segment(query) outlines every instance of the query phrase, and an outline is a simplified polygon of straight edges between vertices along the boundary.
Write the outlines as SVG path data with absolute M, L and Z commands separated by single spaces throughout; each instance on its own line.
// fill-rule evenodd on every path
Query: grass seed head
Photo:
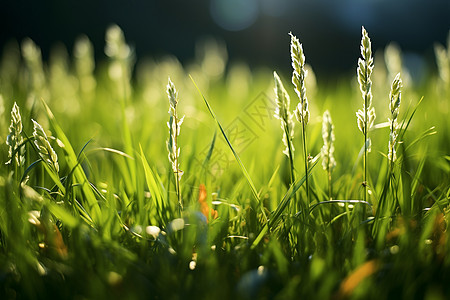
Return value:
M 305 80 L 307 73 L 305 66 L 305 57 L 303 51 L 302 44 L 300 43 L 298 38 L 291 33 L 288 34 L 291 36 L 291 44 L 290 48 L 291 52 L 291 58 L 293 70 L 292 78 L 292 82 L 295 87 L 295 91 L 299 98 L 300 102 L 297 107 L 294 113 L 298 121 L 307 124 L 309 120 L 308 99 L 307 101 Z
M 176 116 L 177 112 L 178 96 L 178 92 L 177 92 L 174 84 L 169 77 L 168 80 L 167 90 L 167 94 L 169 99 L 169 114 L 172 116 Z
M 445 47 L 440 44 L 436 44 L 434 47 L 435 57 L 436 55 L 436 61 L 438 68 L 439 75 L 441 79 L 444 83 L 450 84 L 450 54 L 446 51 Z
M 365 134 L 370 130 L 373 125 L 376 116 L 374 107 L 371 107 L 373 98 L 371 89 L 372 85 L 371 77 L 373 70 L 374 63 L 373 62 L 371 46 L 371 42 L 367 32 L 363 26 L 362 29 L 362 33 L 361 46 L 360 46 L 362 58 L 359 58 L 357 70 L 358 80 L 360 88 L 364 102 L 363 105 L 363 109 L 358 110 L 356 114 L 357 116 L 357 122 L 359 130 L 364 134 Z
M 123 32 L 120 27 L 116 25 L 112 25 L 107 29 L 105 39 L 106 44 L 104 50 L 105 54 L 111 59 L 108 68 L 108 74 L 115 86 L 117 95 L 120 95 L 121 100 L 125 100 L 130 98 L 132 88 L 130 83 L 133 64 L 134 62 L 134 51 L 126 42 Z
M 401 95 L 402 81 L 400 77 L 400 73 L 398 73 L 394 79 L 391 86 L 391 90 L 389 96 L 390 100 L 389 105 L 391 116 L 389 119 L 390 127 L 389 142 L 388 155 L 388 159 L 392 162 L 396 160 L 396 154 L 395 147 L 397 140 L 398 135 L 397 131 L 398 123 L 397 121 L 401 99 Z
M 77 77 L 78 77 L 80 90 L 84 93 L 93 92 L 96 85 L 97 85 L 96 80 L 94 76 L 95 64 L 94 54 L 94 50 L 91 42 L 87 36 L 81 36 L 76 42 L 74 46 L 74 64 Z M 86 98 L 86 93 L 82 96 Z
M 113 25 L 107 29 L 106 35 L 105 39 L 106 39 L 105 53 L 108 57 L 116 59 L 122 59 L 124 60 L 129 58 L 132 52 L 130 47 L 126 44 L 125 39 L 123 32 L 118 25 Z
M 40 48 L 34 43 L 34 41 L 29 38 L 27 38 L 23 40 L 22 45 L 22 55 L 28 65 L 33 72 L 35 67 L 41 68 L 39 67 L 42 67 L 42 63 L 41 59 L 42 57 Z
M 323 115 L 322 126 L 322 136 L 324 144 L 321 151 L 322 159 L 322 163 L 323 169 L 332 172 L 332 171 L 336 165 L 336 162 L 334 158 L 334 140 L 335 142 L 334 127 L 330 114 L 328 110 L 326 110 Z
M 6 143 L 9 147 L 9 161 L 6 163 L 11 165 L 14 160 L 17 166 L 23 166 L 25 159 L 25 148 L 23 147 L 18 151 L 19 146 L 23 143 L 23 138 L 21 134 L 23 127 L 19 107 L 16 102 L 15 102 L 11 111 L 11 124 L 9 128 L 9 134 L 7 137 Z
M 274 89 L 275 94 L 276 98 L 276 102 L 275 117 L 278 119 L 282 120 L 286 120 L 288 117 L 290 104 L 290 100 L 289 96 L 284 87 L 276 71 L 274 71 L 275 88 Z
M 283 131 L 283 142 L 286 147 L 283 153 L 289 157 L 289 147 L 288 143 L 291 143 L 291 148 L 293 152 L 295 150 L 291 141 L 292 141 L 294 134 L 294 124 L 292 115 L 289 110 L 290 106 L 290 100 L 289 96 L 282 83 L 277 73 L 274 71 L 275 88 L 274 89 L 276 100 L 275 118 L 279 119 L 281 122 L 281 127 Z
M 372 84 L 371 77 L 373 70 L 374 64 L 371 47 L 371 42 L 367 32 L 363 26 L 362 29 L 362 37 L 360 49 L 361 49 L 361 56 L 363 57 L 358 59 L 358 66 L 357 70 L 358 80 L 360 87 L 361 93 L 363 94 L 363 98 L 368 97 L 367 107 L 371 106 L 372 97 L 371 88 Z
M 52 147 L 46 134 L 42 127 L 39 123 L 32 119 L 34 126 L 33 136 L 34 138 L 34 142 L 39 151 L 39 155 L 57 174 L 59 171 L 58 156 Z
M 167 124 L 169 129 L 169 138 L 167 142 L 167 148 L 169 153 L 168 155 L 170 163 L 171 161 L 173 171 L 181 178 L 183 172 L 179 168 L 179 163 L 178 161 L 180 153 L 180 149 L 178 146 L 177 139 L 178 135 L 179 137 L 181 124 L 183 123 L 184 117 L 178 118 L 177 112 L 178 98 L 178 93 L 173 82 L 168 78 L 167 92 L 169 100 L 169 110 L 168 112 L 170 116 L 169 121 Z
M 393 78 L 398 73 L 402 71 L 402 61 L 401 50 L 398 45 L 394 43 L 390 43 L 385 47 L 384 54 L 384 59 L 386 68 L 388 72 L 388 78 Z
M 47 82 L 46 77 L 44 70 L 42 59 L 41 49 L 35 44 L 33 40 L 27 38 L 22 41 L 21 47 L 21 52 L 24 59 L 25 64 L 27 68 L 30 73 L 30 81 L 31 87 L 29 98 L 26 103 L 27 107 L 31 107 L 34 101 L 34 97 L 41 97 L 45 99 L 49 97 L 48 92 L 46 85 Z
M 400 77 L 400 73 L 398 73 L 394 79 L 392 83 L 391 90 L 389 95 L 390 101 L 389 106 L 391 113 L 392 117 L 395 119 L 397 118 L 399 111 L 400 104 L 401 100 L 401 95 L 402 81 Z

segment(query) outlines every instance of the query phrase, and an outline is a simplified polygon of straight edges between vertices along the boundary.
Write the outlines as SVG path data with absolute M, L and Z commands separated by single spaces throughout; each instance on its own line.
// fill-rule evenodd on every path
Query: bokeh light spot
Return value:
M 210 6 L 210 12 L 213 19 L 216 24 L 225 29 L 231 31 L 239 31 L 245 29 L 249 27 L 255 22 L 257 18 L 259 13 L 259 9 L 257 0 L 212 0 Z

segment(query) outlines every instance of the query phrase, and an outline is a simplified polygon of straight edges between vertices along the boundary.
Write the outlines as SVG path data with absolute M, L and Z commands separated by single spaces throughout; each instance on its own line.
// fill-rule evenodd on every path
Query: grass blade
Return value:
M 142 163 L 144 170 L 146 181 L 148 187 L 153 200 L 157 211 L 157 215 L 163 220 L 168 221 L 163 218 L 163 213 L 167 210 L 166 205 L 164 199 L 164 193 L 161 189 L 160 181 L 158 184 L 158 178 L 154 174 L 149 165 L 146 159 L 141 144 L 140 146 L 140 154 Z
M 91 216 L 95 222 L 101 213 L 100 207 L 93 191 L 92 190 L 86 175 L 84 171 L 78 162 L 77 156 L 65 134 L 57 122 L 52 112 L 48 106 L 42 98 L 41 100 L 46 112 L 49 120 L 54 130 L 56 135 L 61 142 L 64 146 L 63 149 L 65 153 L 66 158 L 69 169 L 73 169 L 73 177 L 77 182 L 81 184 L 81 188 L 87 202 L 87 203 L 91 210 Z
M 239 165 L 239 166 L 251 189 L 253 195 L 257 203 L 256 203 L 259 207 L 260 202 L 260 198 L 251 178 L 241 160 L 239 156 L 231 144 L 222 126 L 218 120 L 209 103 L 200 90 L 191 75 L 190 77 L 197 90 L 201 96 L 204 101 L 206 106 L 207 106 L 209 112 L 215 121 L 219 128 L 228 145 L 234 156 Z
M 254 241 L 251 247 L 253 249 L 259 244 L 265 234 L 271 229 L 276 226 L 281 216 L 284 211 L 289 205 L 290 201 L 298 190 L 303 184 L 306 180 L 306 175 L 305 175 L 294 183 L 290 187 L 277 207 L 275 211 L 271 216 L 268 223 L 264 225 L 263 229 L 260 232 L 257 237 Z M 311 170 L 315 167 L 319 160 L 320 155 L 317 155 L 311 162 L 308 171 L 308 176 L 311 176 Z

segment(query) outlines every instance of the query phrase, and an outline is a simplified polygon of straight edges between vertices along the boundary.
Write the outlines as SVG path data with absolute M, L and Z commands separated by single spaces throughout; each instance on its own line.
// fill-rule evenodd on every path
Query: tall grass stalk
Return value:
M 306 140 L 306 126 L 309 120 L 310 114 L 308 108 L 308 102 L 306 94 L 306 90 L 305 79 L 307 75 L 307 72 L 305 68 L 305 57 L 303 51 L 302 44 L 300 43 L 298 38 L 291 33 L 289 33 L 291 40 L 290 48 L 292 65 L 293 68 L 292 81 L 295 87 L 295 91 L 299 99 L 299 103 L 294 112 L 297 119 L 302 125 L 302 141 L 304 160 L 305 176 L 306 180 L 305 184 L 307 200 L 308 205 L 310 202 L 309 196 L 308 163 L 308 156 Z
M 364 103 L 363 104 L 363 109 L 356 112 L 358 128 L 364 135 L 364 147 L 363 168 L 364 170 L 363 177 L 364 201 L 367 201 L 367 157 L 371 147 L 371 142 L 368 136 L 368 132 L 372 127 L 376 116 L 374 107 L 372 107 L 372 97 L 373 99 L 371 88 L 372 84 L 371 77 L 373 70 L 374 63 L 372 55 L 371 42 L 367 32 L 363 26 L 362 29 L 362 33 L 361 46 L 360 46 L 362 58 L 359 58 L 358 62 L 357 73 L 358 80 Z
M 278 74 L 274 71 L 275 88 L 274 89 L 276 100 L 275 118 L 279 119 L 281 122 L 281 128 L 283 131 L 283 136 L 282 140 L 286 148 L 283 152 L 289 159 L 290 167 L 290 182 L 291 186 L 295 181 L 294 166 L 294 153 L 295 149 L 293 144 L 294 128 L 295 125 L 293 121 L 293 117 L 289 110 L 290 108 L 290 100 L 289 96 L 284 87 Z
M 331 174 L 336 165 L 336 162 L 334 158 L 334 140 L 335 142 L 334 128 L 330 114 L 328 110 L 326 110 L 323 115 L 322 128 L 322 136 L 324 144 L 321 151 L 322 159 L 322 163 L 323 169 L 327 172 L 328 186 L 328 197 L 330 201 L 332 198 L 332 189 Z
M 397 189 L 398 189 L 394 181 L 395 180 L 394 173 L 394 164 L 397 158 L 396 149 L 398 138 L 398 131 L 399 125 L 397 121 L 398 117 L 401 99 L 401 95 L 402 81 L 400 77 L 400 72 L 395 77 L 392 83 L 390 92 L 389 97 L 389 107 L 390 111 L 389 126 L 390 130 L 389 134 L 388 157 L 389 168 L 388 169 L 388 183 L 387 187 L 389 187 L 393 195 L 390 205 L 391 211 L 395 211 L 395 206 L 398 202 Z M 409 211 L 407 212 L 403 212 L 405 216 Z
M 178 202 L 180 214 L 182 213 L 183 207 L 180 188 L 180 182 L 183 172 L 179 168 L 179 161 L 180 149 L 178 146 L 178 136 L 180 132 L 180 128 L 182 123 L 184 119 L 184 116 L 179 119 L 177 111 L 178 100 L 178 93 L 173 82 L 168 78 L 167 92 L 169 100 L 169 114 L 170 116 L 169 121 L 167 124 L 169 128 L 169 138 L 167 142 L 168 155 L 172 168 L 175 175 L 176 191 Z

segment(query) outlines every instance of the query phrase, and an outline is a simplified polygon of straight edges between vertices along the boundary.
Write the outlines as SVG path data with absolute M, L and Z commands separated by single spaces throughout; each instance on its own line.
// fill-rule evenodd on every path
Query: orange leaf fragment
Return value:
M 218 212 L 215 210 L 209 207 L 207 201 L 206 202 L 207 197 L 207 193 L 206 188 L 204 184 L 200 184 L 199 189 L 199 196 L 198 201 L 200 205 L 200 210 L 202 214 L 206 217 L 207 221 L 208 222 L 210 218 L 212 218 L 216 219 L 218 216 Z
M 51 239 L 49 243 L 55 250 L 59 255 L 62 258 L 67 258 L 68 254 L 68 251 L 66 246 L 63 240 L 62 234 L 61 233 L 57 226 L 53 224 L 53 232 L 51 235 Z

